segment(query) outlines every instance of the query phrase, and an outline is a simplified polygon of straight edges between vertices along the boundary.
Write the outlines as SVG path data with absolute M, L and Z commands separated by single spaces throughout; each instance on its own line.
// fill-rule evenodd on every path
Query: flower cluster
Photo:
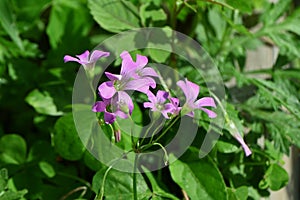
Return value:
M 125 119 L 129 117 L 132 113 L 134 106 L 132 99 L 128 93 L 128 91 L 137 91 L 147 95 L 149 102 L 144 102 L 143 107 L 148 108 L 153 112 L 153 116 L 158 116 L 162 115 L 164 118 L 169 119 L 179 115 L 185 115 L 194 118 L 194 112 L 197 110 L 202 110 L 207 114 L 209 118 L 214 118 L 218 115 L 207 107 L 217 108 L 214 99 L 210 97 L 205 97 L 198 99 L 200 87 L 187 79 L 178 81 L 177 85 L 182 91 L 185 97 L 185 102 L 181 103 L 178 98 L 172 97 L 170 93 L 162 90 L 157 91 L 156 95 L 151 92 L 151 88 L 156 88 L 156 83 L 155 78 L 160 77 L 153 68 L 147 67 L 148 59 L 146 56 L 136 54 L 136 61 L 134 61 L 128 51 L 124 51 L 120 54 L 122 61 L 120 74 L 113 74 L 109 72 L 104 73 L 109 80 L 100 84 L 98 88 L 98 93 L 102 100 L 95 103 L 92 108 L 92 112 L 99 112 L 104 113 L 104 119 L 105 123 L 114 125 L 117 117 Z M 109 52 L 105 52 L 96 50 L 89 56 L 91 52 L 87 51 L 75 58 L 68 55 L 64 57 L 64 62 L 74 61 L 83 65 L 86 70 L 93 69 L 97 60 L 100 58 L 109 56 Z M 244 142 L 242 145 L 248 155 L 250 151 Z M 120 130 L 116 136 L 118 142 L 121 139 Z
M 159 90 L 155 96 L 150 90 L 150 88 L 156 88 L 156 83 L 155 79 L 158 75 L 153 68 L 147 67 L 148 62 L 148 58 L 145 56 L 137 54 L 134 62 L 130 54 L 126 50 L 120 54 L 122 61 L 120 74 L 113 74 L 109 72 L 104 72 L 109 81 L 103 82 L 98 88 L 98 93 L 102 100 L 95 103 L 92 108 L 92 111 L 97 112 L 103 112 L 105 123 L 110 124 L 115 123 L 116 117 L 127 118 L 131 115 L 134 108 L 133 102 L 127 91 L 136 91 L 141 92 L 147 95 L 150 102 L 144 102 L 144 107 L 149 108 L 155 113 L 161 113 L 167 120 L 171 116 L 175 116 L 181 114 L 194 117 L 194 112 L 197 108 L 207 113 L 210 118 L 216 117 L 216 113 L 204 107 L 216 107 L 214 100 L 210 97 L 205 97 L 198 100 L 197 99 L 199 92 L 199 86 L 186 79 L 178 81 L 177 84 L 181 89 L 186 97 L 186 101 L 181 108 L 179 105 L 179 98 L 171 97 L 168 92 Z M 92 69 L 99 58 L 109 56 L 109 52 L 105 52 L 96 50 L 90 55 L 90 51 L 86 51 L 82 54 L 76 56 L 77 58 L 67 55 L 63 58 L 65 62 L 74 61 L 83 65 L 86 70 Z

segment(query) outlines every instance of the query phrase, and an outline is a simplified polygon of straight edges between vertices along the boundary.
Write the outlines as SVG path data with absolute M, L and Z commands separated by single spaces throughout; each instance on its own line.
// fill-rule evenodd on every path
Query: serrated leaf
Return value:
M 19 135 L 15 134 L 10 134 L 8 135 L 4 135 L 0 140 L 0 160 L 5 163 L 10 164 L 21 164 L 25 162 L 26 158 L 26 143 L 24 139 Z
M 35 109 L 37 113 L 54 116 L 59 116 L 63 114 L 63 112 L 59 111 L 57 111 L 57 108 L 52 97 L 46 92 L 40 92 L 40 91 L 36 89 L 29 93 L 25 99 L 25 101 Z
M 270 25 L 277 21 L 280 16 L 286 11 L 289 9 L 287 9 L 290 5 L 291 7 L 291 0 L 280 0 L 276 3 L 269 3 L 269 7 L 265 10 L 261 16 L 261 21 L 263 21 L 265 25 L 265 26 Z
M 104 0 L 100 1 L 94 0 L 89 0 L 88 3 L 89 3 L 89 7 L 94 18 L 98 23 L 101 27 L 108 31 L 117 33 L 121 31 L 127 30 L 140 27 L 139 26 L 139 22 L 138 11 L 136 7 L 129 1 L 119 0 L 118 1 L 114 0 Z
M 68 160 L 78 160 L 82 157 L 85 150 L 85 148 L 82 143 L 77 133 L 72 114 L 68 114 L 64 116 L 63 116 L 57 120 L 57 121 L 54 128 L 54 146 L 57 152 L 64 158 Z
M 172 178 L 181 188 L 187 192 L 188 196 L 192 199 L 197 199 L 216 200 L 214 199 L 223 200 L 227 200 L 227 193 L 225 184 L 222 176 L 216 165 L 208 158 L 199 159 L 196 152 L 190 152 L 192 159 L 188 159 L 184 162 L 180 160 L 177 160 L 169 166 Z M 176 159 L 172 154 L 170 160 Z

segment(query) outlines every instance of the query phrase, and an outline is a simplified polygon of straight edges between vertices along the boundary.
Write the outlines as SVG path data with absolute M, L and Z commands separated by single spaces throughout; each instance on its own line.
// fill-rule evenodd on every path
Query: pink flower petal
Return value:
M 66 55 L 65 54 L 64 59 L 65 64 L 67 62 L 71 62 L 69 61 L 73 62 L 71 61 L 76 62 L 77 62 L 81 64 L 79 60 L 79 59 L 76 58 L 68 55 Z
M 145 56 L 137 54 L 136 57 L 136 61 L 135 63 L 137 67 L 137 69 L 140 69 L 146 66 L 148 62 L 148 58 Z
M 102 98 L 109 99 L 113 97 L 116 92 L 116 90 L 113 85 L 113 82 L 112 81 L 108 81 L 103 83 L 98 87 L 99 94 Z
M 151 102 L 144 102 L 143 105 L 145 108 L 153 108 L 151 109 L 155 108 L 154 104 Z
M 202 110 L 206 113 L 207 113 L 209 118 L 213 118 L 217 117 L 217 114 L 214 112 L 205 108 L 199 108 Z
M 149 101 L 155 104 L 157 101 L 156 96 L 150 91 L 148 91 L 147 94 L 148 100 L 151 100 Z
M 185 82 L 186 80 L 186 85 L 188 90 L 189 96 L 189 98 L 187 99 L 195 101 L 197 98 L 199 93 L 199 89 L 200 89 L 198 85 L 194 83 L 189 81 L 186 78 Z
M 106 110 L 106 106 L 104 102 L 100 101 L 98 101 L 93 105 L 92 110 L 94 112 L 104 112 Z
M 120 55 L 120 56 L 122 59 L 122 64 L 120 74 L 123 75 L 130 73 L 131 73 L 136 70 L 136 65 L 133 61 L 130 54 L 126 51 L 123 51 Z
M 216 106 L 213 98 L 209 97 L 205 97 L 203 98 L 202 98 L 196 101 L 195 103 L 199 108 L 205 106 L 213 107 L 216 108 Z
M 169 93 L 165 91 L 159 90 L 156 95 L 157 101 L 157 103 L 162 104 L 163 103 L 168 99 Z
M 118 75 L 107 72 L 105 72 L 105 75 L 108 76 L 106 77 L 112 81 L 119 80 L 123 79 L 122 78 L 122 75 Z
M 149 67 L 144 67 L 146 68 L 143 68 L 140 72 L 142 76 L 149 76 L 158 77 L 158 75 L 154 69 Z
M 89 63 L 89 55 L 90 53 L 87 49 L 85 52 L 79 55 L 76 55 L 76 57 L 78 57 L 81 62 L 85 63 Z
M 111 124 L 115 121 L 116 117 L 114 113 L 105 112 L 104 115 L 104 119 L 105 123 L 110 124 Z
M 249 148 L 244 141 L 242 137 L 239 133 L 236 133 L 234 136 L 236 139 L 241 145 L 244 151 L 246 156 L 248 156 L 252 154 L 251 150 Z
M 94 50 L 91 55 L 90 58 L 89 62 L 92 63 L 98 62 L 97 61 L 98 59 L 102 57 L 107 57 L 111 54 L 108 52 L 101 51 L 97 50 Z

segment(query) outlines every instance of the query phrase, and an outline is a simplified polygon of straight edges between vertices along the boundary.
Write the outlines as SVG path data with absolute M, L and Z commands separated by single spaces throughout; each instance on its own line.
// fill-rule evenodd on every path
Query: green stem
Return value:
M 161 147 L 161 148 L 164 152 L 165 156 L 164 164 L 167 165 L 168 165 L 168 162 L 169 160 L 167 152 L 163 145 L 159 143 L 153 143 L 153 145 L 157 145 Z
M 150 130 L 154 124 L 154 120 L 152 120 L 152 121 L 148 128 L 147 129 L 145 134 L 141 142 L 139 143 L 142 145 L 145 139 L 148 135 Z
M 179 115 L 177 116 L 176 117 L 173 121 L 162 133 L 155 141 L 156 142 L 166 134 L 167 132 L 178 120 L 180 118 Z
M 136 154 L 135 157 L 134 165 L 133 174 L 133 199 L 135 200 L 139 199 L 137 197 L 137 179 L 136 174 L 137 176 L 136 170 L 137 172 L 137 166 L 138 158 L 139 154 Z
M 119 162 L 120 160 L 124 158 L 124 156 L 133 151 L 131 150 L 127 152 L 122 155 L 122 157 L 116 159 L 111 161 L 111 163 L 107 170 L 106 170 L 103 178 L 102 183 L 99 194 L 95 197 L 95 200 L 103 200 L 104 195 L 104 191 L 105 187 L 104 189 L 106 179 L 109 171 L 111 170 L 113 166 Z
M 160 123 L 152 133 L 152 135 L 149 143 L 151 143 L 153 140 L 154 136 L 159 129 L 160 129 L 163 124 L 164 123 Z

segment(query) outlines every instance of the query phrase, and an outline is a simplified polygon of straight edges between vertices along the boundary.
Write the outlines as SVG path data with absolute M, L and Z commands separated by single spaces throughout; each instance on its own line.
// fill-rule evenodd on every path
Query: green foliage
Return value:
M 138 199 L 183 199 L 185 195 L 193 199 L 231 199 L 235 200 L 258 199 L 269 196 L 269 190 L 278 190 L 287 185 L 289 178 L 287 173 L 282 166 L 282 155 L 289 155 L 291 146 L 300 148 L 300 70 L 299 29 L 300 9 L 290 0 L 279 0 L 276 4 L 265 0 L 242 1 L 226 0 L 178 0 L 174 1 L 152 0 L 22 0 L 0 0 L 0 200 L 25 199 L 93 199 L 104 188 L 105 199 L 132 199 L 135 193 L 133 183 L 136 178 Z M 150 47 L 156 46 L 165 49 L 175 48 L 170 44 L 162 41 L 170 29 L 177 30 L 189 36 L 201 44 L 213 59 L 219 70 L 225 84 L 226 97 L 218 103 L 217 107 L 223 106 L 223 110 L 218 114 L 225 117 L 225 124 L 212 123 L 214 130 L 221 135 L 213 149 L 205 158 L 199 159 L 199 148 L 208 128 L 209 119 L 204 117 L 200 119 L 198 134 L 190 148 L 183 156 L 163 169 L 153 172 L 147 172 L 147 166 L 140 167 L 146 172 L 142 174 L 125 173 L 112 169 L 108 173 L 103 187 L 104 172 L 111 166 L 105 166 L 84 148 L 87 142 L 99 142 L 96 137 L 89 140 L 90 134 L 97 123 L 88 117 L 85 121 L 75 123 L 71 111 L 72 97 L 72 89 L 79 65 L 73 63 L 63 64 L 63 55 L 78 55 L 87 49 L 91 50 L 102 41 L 116 33 L 142 27 L 159 27 L 165 30 L 158 36 L 141 37 Z M 147 124 L 148 117 L 142 106 L 143 97 L 134 96 L 136 102 L 132 117 L 135 124 L 129 119 L 118 121 L 122 131 L 122 141 L 116 145 L 111 127 L 102 123 L 100 127 L 112 143 L 121 149 L 137 151 L 132 145 L 130 135 L 133 131 L 135 136 L 139 136 L 143 125 Z M 151 49 L 139 49 L 139 53 L 147 55 L 150 61 L 168 65 L 199 84 L 203 95 L 211 93 L 204 81 L 187 62 L 165 50 Z M 261 47 L 270 47 L 278 50 L 278 56 L 274 54 L 274 62 L 262 69 L 248 69 L 249 62 L 248 54 Z M 254 154 L 246 158 L 240 145 L 233 136 L 237 132 L 242 136 Z M 161 144 L 167 144 L 172 138 L 179 123 L 175 124 L 162 139 Z M 79 137 L 77 127 L 87 134 L 84 145 Z M 169 160 L 177 159 L 171 153 Z M 121 62 L 117 61 L 111 65 L 117 65 Z M 232 122 L 236 128 L 229 127 Z M 100 156 L 108 152 L 99 152 Z M 128 44 L 134 41 L 124 41 Z
M 193 199 L 198 199 L 196 198 L 205 199 L 227 199 L 226 187 L 221 174 L 219 170 L 215 164 L 208 158 L 203 159 L 199 159 L 197 153 L 192 151 L 188 151 L 185 161 L 183 162 L 179 160 L 176 161 L 170 165 L 170 171 L 173 179 L 180 187 L 186 191 L 189 196 Z

